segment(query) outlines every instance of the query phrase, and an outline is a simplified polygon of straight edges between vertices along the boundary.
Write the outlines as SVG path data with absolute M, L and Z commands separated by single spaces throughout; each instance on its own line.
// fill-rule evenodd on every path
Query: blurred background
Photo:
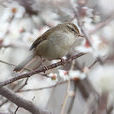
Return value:
M 46 109 L 55 114 L 114 114 L 113 106 L 114 106 L 114 49 L 113 50 L 114 44 L 114 0 L 13 0 L 0 0 L 0 82 L 1 82 L 16 76 L 17 74 L 21 74 L 13 71 L 15 65 L 17 65 L 27 57 L 29 53 L 29 48 L 35 39 L 37 38 L 50 28 L 55 26 L 60 23 L 71 22 L 77 25 L 80 31 L 85 37 L 85 39 L 80 46 L 76 47 L 68 56 L 74 55 L 81 52 L 86 52 L 87 54 L 61 67 L 51 70 L 45 74 L 51 78 L 44 77 L 43 74 L 37 74 L 29 78 L 28 80 L 24 79 L 20 81 L 17 81 L 7 86 L 11 89 L 16 93 L 25 99 L 32 101 L 36 105 L 45 109 Z M 12 114 L 16 111 L 17 106 L 1 96 L 0 97 L 0 114 Z M 30 114 L 29 112 L 19 107 L 17 114 Z M 43 64 L 49 65 L 58 61 L 49 61 Z M 27 84 L 24 83 L 27 82 Z

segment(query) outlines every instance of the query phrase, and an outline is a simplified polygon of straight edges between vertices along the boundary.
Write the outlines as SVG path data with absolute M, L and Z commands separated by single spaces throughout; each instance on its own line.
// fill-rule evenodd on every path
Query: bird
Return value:
M 68 54 L 68 53 L 76 42 L 78 41 L 79 37 L 83 37 L 80 33 L 78 28 L 75 24 L 68 22 L 67 23 L 59 24 L 54 27 L 51 28 L 44 33 L 35 40 L 32 44 L 30 48 L 30 51 L 34 52 L 33 53 L 13 69 L 17 72 L 20 71 L 24 68 L 29 64 L 32 64 L 32 60 L 38 56 L 42 58 L 44 58 L 48 60 L 53 60 L 60 59 L 64 56 Z M 79 42 L 80 44 L 80 41 Z

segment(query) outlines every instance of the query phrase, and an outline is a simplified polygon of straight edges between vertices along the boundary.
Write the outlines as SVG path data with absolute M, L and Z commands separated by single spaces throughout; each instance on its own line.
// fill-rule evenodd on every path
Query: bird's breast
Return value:
M 48 39 L 39 44 L 39 46 L 37 48 L 37 52 L 39 55 L 51 60 L 51 59 L 55 59 L 60 58 L 66 55 L 69 51 L 73 45 L 75 41 L 75 39 L 76 39 L 74 35 L 69 33 L 70 34 L 64 33 L 56 32 L 52 34 L 51 34 Z
M 66 48 L 70 48 L 70 46 L 72 46 L 76 39 L 77 38 L 73 35 L 75 34 L 69 33 L 62 33 L 58 32 L 57 34 L 57 32 L 51 36 L 50 40 L 53 45 L 58 45 L 59 47 Z

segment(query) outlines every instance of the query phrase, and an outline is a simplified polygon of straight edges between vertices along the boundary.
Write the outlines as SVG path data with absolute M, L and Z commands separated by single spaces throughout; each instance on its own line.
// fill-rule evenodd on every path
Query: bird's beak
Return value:
M 84 37 L 84 35 L 79 34 L 78 37 Z

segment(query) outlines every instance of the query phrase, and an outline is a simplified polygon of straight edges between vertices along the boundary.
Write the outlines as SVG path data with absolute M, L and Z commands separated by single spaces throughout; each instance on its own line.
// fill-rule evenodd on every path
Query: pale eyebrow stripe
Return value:
M 66 24 L 67 28 L 69 28 L 71 31 L 78 32 L 76 31 L 71 27 L 67 25 Z

